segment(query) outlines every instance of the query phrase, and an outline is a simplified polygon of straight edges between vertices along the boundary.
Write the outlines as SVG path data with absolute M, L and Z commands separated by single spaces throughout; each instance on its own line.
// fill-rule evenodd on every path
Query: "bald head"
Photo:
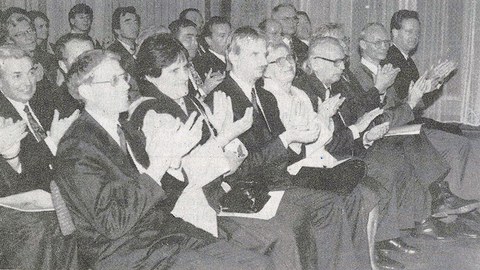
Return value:
M 379 64 L 382 59 L 383 61 L 386 57 L 389 46 L 390 48 L 391 42 L 389 33 L 382 24 L 376 23 L 371 23 L 366 25 L 362 31 L 361 31 L 359 44 L 362 57 L 371 62 L 375 64 Z
M 297 12 L 296 8 L 293 5 L 289 4 L 281 4 L 277 6 L 272 10 L 272 18 L 278 20 L 282 26 L 282 34 L 289 37 L 295 34 L 298 21 Z
M 345 52 L 337 39 L 330 37 L 317 37 L 312 40 L 309 49 L 309 54 L 307 64 L 313 74 L 314 73 L 318 79 L 328 86 L 339 80 L 345 68 Z

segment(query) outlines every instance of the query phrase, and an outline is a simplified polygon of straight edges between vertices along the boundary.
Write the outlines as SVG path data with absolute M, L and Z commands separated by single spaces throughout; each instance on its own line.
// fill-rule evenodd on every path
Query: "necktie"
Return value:
M 36 138 L 37 142 L 39 142 L 43 140 L 48 136 L 43 128 L 36 120 L 33 116 L 33 115 L 28 105 L 25 105 L 24 110 L 27 116 L 27 119 L 31 128 L 33 132 L 34 137 Z
M 195 69 L 192 63 L 191 63 L 188 65 L 190 73 L 195 84 L 196 84 L 196 88 L 202 88 L 203 84 L 203 81 L 198 73 Z
M 119 137 L 119 141 L 120 147 L 124 153 L 128 154 L 127 149 L 127 143 L 125 137 L 125 135 L 123 131 L 121 126 L 119 125 L 117 125 L 117 133 Z

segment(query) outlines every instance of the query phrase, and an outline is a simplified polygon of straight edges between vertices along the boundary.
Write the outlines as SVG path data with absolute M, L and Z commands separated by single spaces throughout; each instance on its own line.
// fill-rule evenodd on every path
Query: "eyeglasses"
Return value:
M 349 61 L 347 60 L 349 59 L 348 56 L 343 57 L 345 58 L 340 59 L 336 59 L 334 60 L 326 58 L 320 56 L 311 57 L 314 59 L 320 59 L 333 63 L 335 67 L 339 67 L 342 65 L 340 64 L 344 64 Z
M 22 38 L 24 39 L 28 37 L 26 36 L 30 36 L 35 34 L 36 32 L 32 29 L 31 28 L 23 32 L 19 32 L 14 35 L 14 37 L 18 39 Z
M 279 58 L 275 60 L 268 63 L 269 64 L 277 64 L 281 66 L 284 66 L 288 63 L 294 64 L 296 60 L 294 56 L 295 55 L 289 54 L 287 55 Z
M 106 81 L 89 82 L 91 83 L 89 84 L 99 84 L 110 83 L 112 87 L 113 87 L 117 86 L 120 81 L 122 80 L 126 82 L 129 82 L 131 78 L 130 74 L 125 72 L 125 73 L 120 74 L 118 75 L 114 75 L 110 80 Z
M 392 45 L 392 41 L 390 40 L 381 40 L 373 42 L 374 41 L 362 40 L 368 43 L 372 44 L 377 48 L 387 47 L 387 48 L 391 46 Z

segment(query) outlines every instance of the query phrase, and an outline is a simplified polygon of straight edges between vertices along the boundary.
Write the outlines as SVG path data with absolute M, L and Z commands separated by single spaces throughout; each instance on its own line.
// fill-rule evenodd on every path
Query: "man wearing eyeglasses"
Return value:
M 297 25 L 299 21 L 296 8 L 291 4 L 280 4 L 272 9 L 272 18 L 278 20 L 282 26 L 282 32 L 283 40 L 292 51 L 297 59 L 297 66 L 300 67 L 306 58 L 308 50 L 308 46 L 299 39 L 295 34 L 297 30 Z M 301 69 L 297 67 L 297 71 L 301 71 Z

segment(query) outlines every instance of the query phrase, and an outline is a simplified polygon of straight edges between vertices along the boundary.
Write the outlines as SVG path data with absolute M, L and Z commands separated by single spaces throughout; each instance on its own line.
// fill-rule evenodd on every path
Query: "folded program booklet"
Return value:
M 408 135 L 415 135 L 419 134 L 421 130 L 422 124 L 415 124 L 413 125 L 407 125 L 395 127 L 391 128 L 385 135 L 386 136 Z
M 51 194 L 45 191 L 40 189 L 30 191 L 21 193 L 0 198 L 0 206 L 24 212 L 33 212 L 54 211 Z

